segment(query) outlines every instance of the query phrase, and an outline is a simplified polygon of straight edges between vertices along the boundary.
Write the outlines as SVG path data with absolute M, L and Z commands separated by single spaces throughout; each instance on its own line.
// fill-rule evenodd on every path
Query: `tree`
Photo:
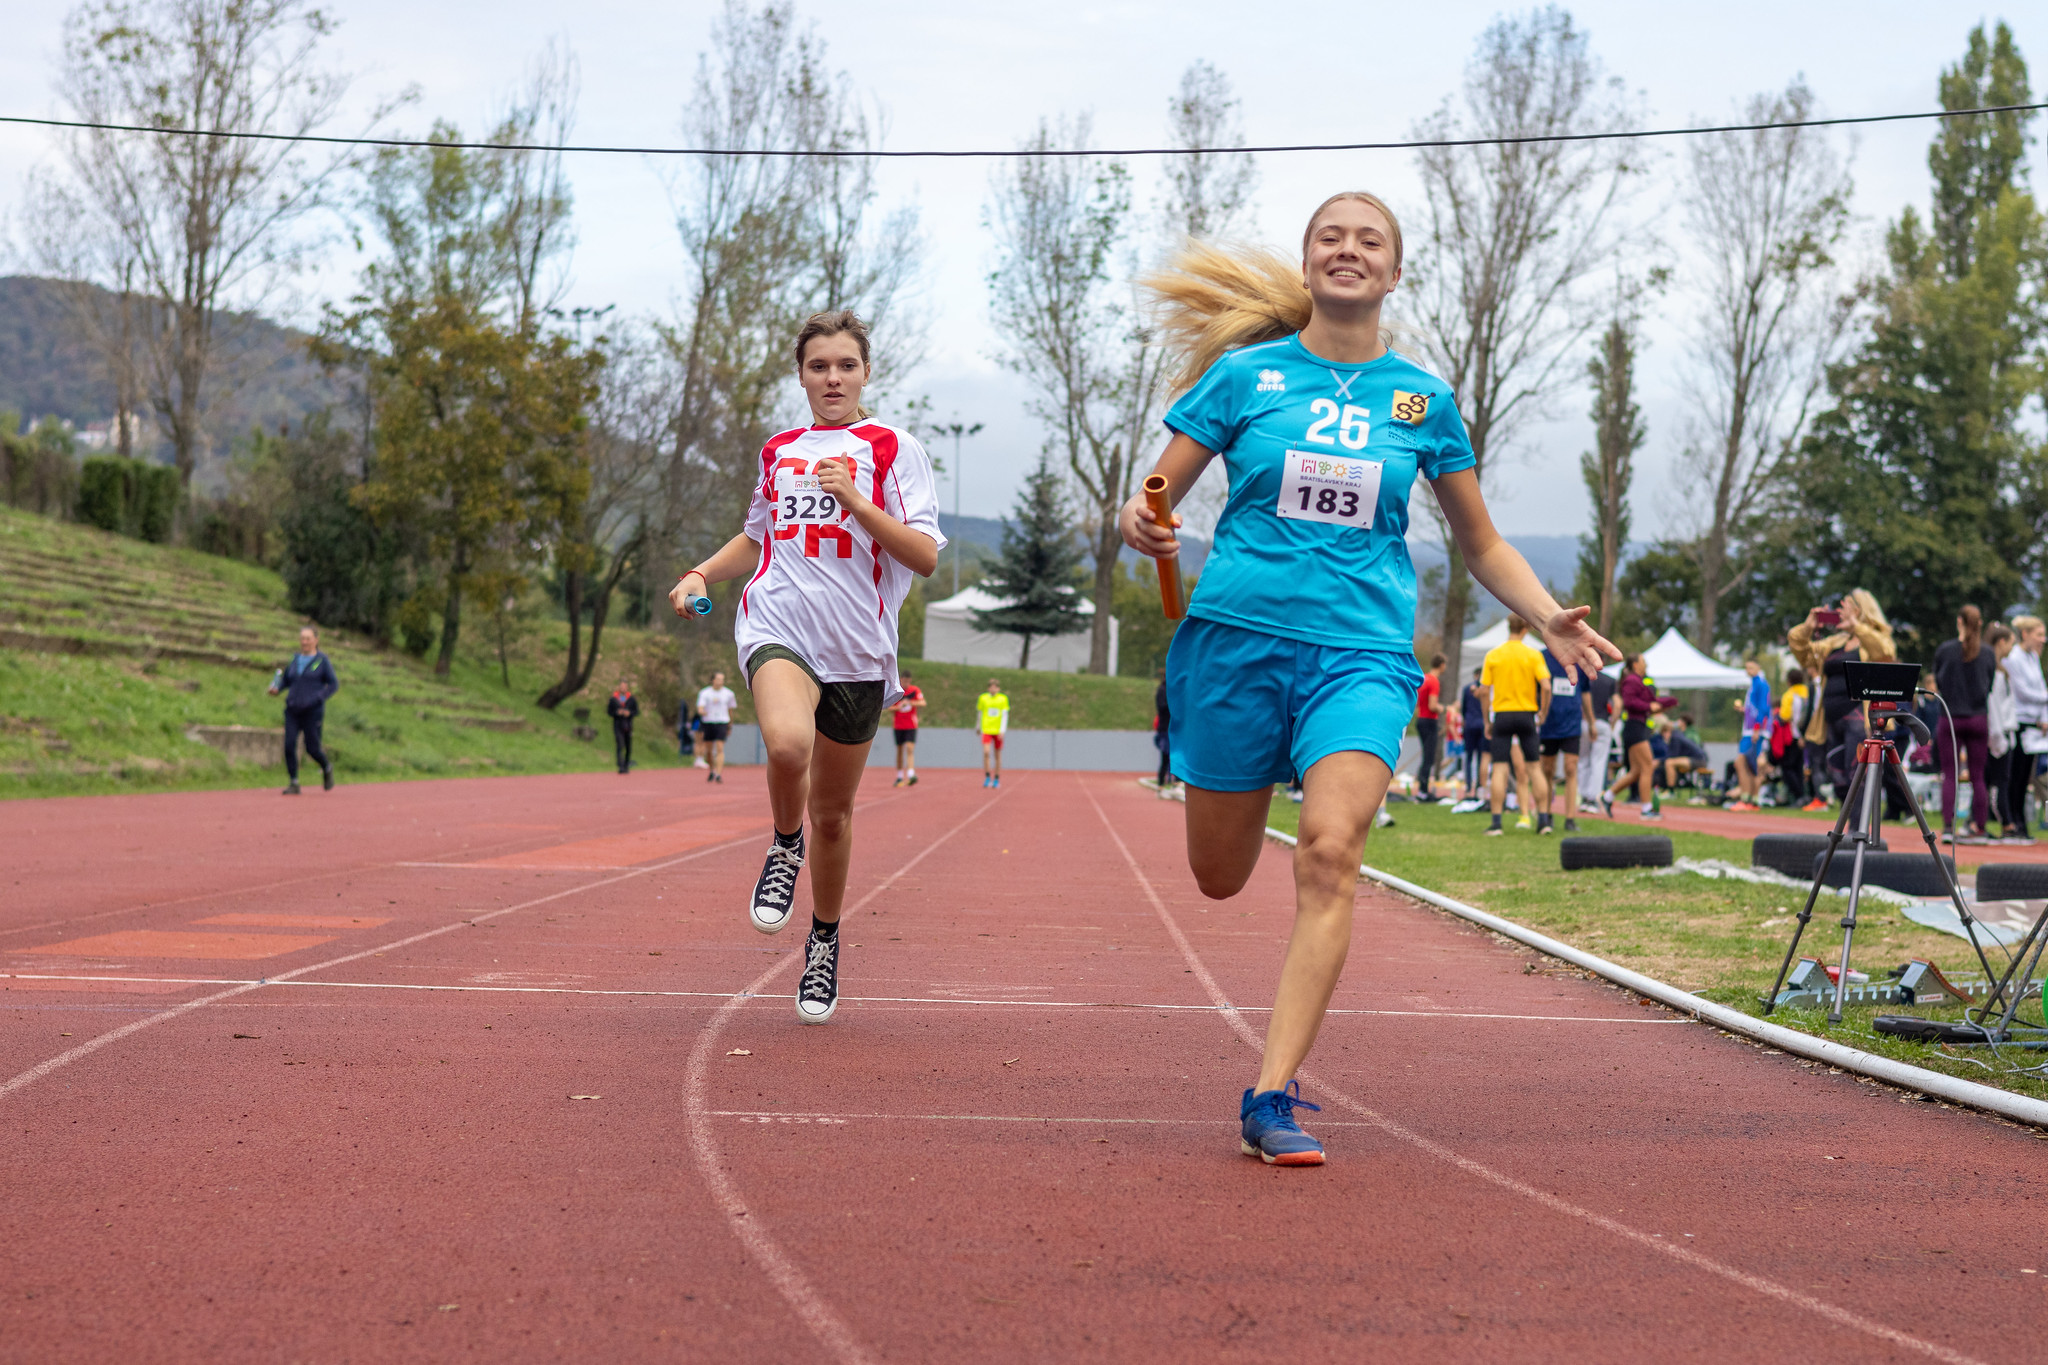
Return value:
M 1061 493 L 1059 474 L 1052 467 L 1049 455 L 1043 455 L 1021 490 L 1005 533 L 1001 557 L 986 573 L 982 585 L 1003 604 L 995 608 L 972 613 L 977 630 L 1019 635 L 1022 640 L 1019 669 L 1028 669 L 1032 639 L 1073 633 L 1086 621 L 1082 596 L 1074 584 L 1081 557 L 1075 545 L 1070 512 Z
M 518 154 L 460 151 L 458 129 L 437 124 L 428 149 L 395 149 L 380 156 L 371 180 L 369 208 L 387 250 L 368 270 L 354 313 L 329 320 L 321 350 L 332 364 L 365 358 L 376 421 L 368 476 L 352 495 L 380 523 L 399 521 L 416 528 L 437 566 L 443 587 L 437 674 L 448 673 L 459 638 L 463 602 L 474 576 L 504 575 L 554 541 L 589 491 L 589 471 L 582 448 L 586 406 L 594 399 L 602 353 L 520 321 L 508 171 Z
M 1476 475 L 1484 480 L 1523 423 L 1537 415 L 1569 375 L 1562 356 L 1598 322 L 1581 298 L 1584 282 L 1612 260 L 1620 242 L 1616 211 L 1634 167 L 1630 142 L 1545 140 L 1423 149 L 1418 155 L 1428 203 L 1421 248 L 1410 252 L 1404 293 L 1426 336 L 1428 355 L 1455 396 L 1474 451 Z M 1483 34 L 1464 77 L 1461 111 L 1446 106 L 1414 130 L 1422 139 L 1544 139 L 1620 130 L 1630 122 L 1617 82 L 1605 80 L 1585 38 L 1566 11 L 1553 7 L 1495 21 Z M 1446 533 L 1447 570 L 1440 635 L 1448 651 L 1461 639 L 1471 611 L 1471 584 L 1460 549 Z
M 66 17 L 59 91 L 71 117 L 90 124 L 256 132 L 262 139 L 189 136 L 98 127 L 68 132 L 64 145 L 66 180 L 43 180 L 36 192 L 44 258 L 69 275 L 90 270 L 115 295 L 117 317 L 87 320 L 109 359 L 123 418 L 142 391 L 171 442 L 181 479 L 188 486 L 207 446 L 206 407 L 221 382 L 220 357 L 234 350 L 234 330 L 303 260 L 308 242 L 294 230 L 327 200 L 330 181 L 348 157 L 311 158 L 295 137 L 315 133 L 330 122 L 347 89 L 347 78 L 317 62 L 333 22 L 305 0 L 85 0 Z
M 1760 525 L 1780 494 L 1849 318 L 1848 310 L 1825 295 L 1832 250 L 1846 227 L 1851 184 L 1823 129 L 1784 126 L 1813 118 L 1814 97 L 1797 79 L 1780 94 L 1751 97 L 1738 121 L 1779 126 L 1695 137 L 1687 143 L 1688 172 L 1681 198 L 1684 220 L 1699 262 L 1699 309 L 1692 348 L 1697 367 L 1691 386 L 1699 433 L 1683 457 L 1700 515 L 1690 552 L 1698 559 L 1700 600 L 1694 626 L 1698 648 L 1713 650 L 1723 600 L 1742 583 L 1752 554 L 1740 543 L 1745 529 Z
M 1596 392 L 1590 415 L 1595 425 L 1595 449 L 1581 456 L 1581 474 L 1593 505 L 1594 531 L 1582 540 L 1575 597 L 1598 602 L 1598 628 L 1604 636 L 1614 624 L 1616 577 L 1631 525 L 1630 493 L 1635 455 L 1648 435 L 1633 393 L 1638 321 L 1628 312 L 1617 310 L 1586 369 Z
M 1909 207 L 1887 233 L 1887 270 L 1868 287 L 1875 309 L 1869 335 L 1855 355 L 1828 372 L 1832 409 L 1821 416 L 1803 450 L 1799 485 L 1808 581 L 1832 589 L 1864 585 L 1882 599 L 1894 623 L 1917 633 L 1925 648 L 1948 634 L 1957 607 L 1972 600 L 1997 613 L 2021 599 L 2030 569 L 2038 574 L 2048 494 L 2043 448 L 2024 429 L 2027 401 L 2043 389 L 2039 341 L 2048 333 L 2043 287 L 2048 284 L 2048 232 L 2011 147 L 2024 144 L 2025 121 L 1994 114 L 1945 120 L 1930 153 L 1935 217 L 1932 229 Z M 1963 61 L 1943 74 L 1940 93 L 1947 107 L 1974 107 L 1979 101 L 2027 102 L 2027 68 L 2002 24 L 1989 39 L 1977 28 Z M 1975 206 L 1964 222 L 1953 209 L 1966 201 Z
M 1089 671 L 1107 672 L 1108 621 L 1114 610 L 1114 569 L 1122 544 L 1115 520 L 1134 482 L 1136 411 L 1156 388 L 1160 357 L 1138 334 L 1112 276 L 1116 250 L 1131 212 L 1128 166 L 1117 160 L 1059 153 L 1085 148 L 1091 140 L 1091 121 L 1085 115 L 1055 128 L 1043 121 L 1021 154 L 1003 162 L 994 177 L 985 218 L 997 241 L 997 266 L 988 276 L 994 320 L 1006 351 L 1036 391 L 1027 408 L 1053 431 L 1053 445 L 1079 495 L 1093 553 L 1095 615 Z
M 1177 150 L 1163 161 L 1167 191 L 1162 211 L 1166 226 L 1197 240 L 1225 237 L 1243 228 L 1244 210 L 1257 183 L 1256 158 L 1244 153 L 1196 150 L 1242 147 L 1244 142 L 1238 101 L 1228 77 L 1205 60 L 1197 60 L 1184 70 L 1178 92 L 1169 102 L 1170 144 Z
M 594 670 L 614 593 L 645 551 L 650 539 L 650 512 L 658 511 L 661 465 L 671 432 L 676 371 L 671 357 L 656 336 L 629 333 L 606 355 L 586 446 L 590 478 L 588 491 L 562 525 L 554 553 L 569 627 L 564 674 L 536 699 L 550 710 L 585 688 Z M 590 626 L 589 650 L 582 650 L 581 629 L 587 612 Z

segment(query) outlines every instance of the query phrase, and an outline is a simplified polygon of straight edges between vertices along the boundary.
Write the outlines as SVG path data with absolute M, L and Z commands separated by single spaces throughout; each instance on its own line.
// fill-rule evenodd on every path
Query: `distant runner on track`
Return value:
M 1003 744 L 1010 713 L 1010 700 L 1002 691 L 999 680 L 991 677 L 987 690 L 976 699 L 977 724 L 984 761 L 984 788 L 1000 788 Z
M 919 725 L 918 713 L 926 704 L 925 696 L 909 674 L 903 674 L 901 681 L 903 692 L 893 707 L 893 735 L 896 752 L 896 773 L 895 786 L 915 786 L 918 780 L 915 768 L 915 751 Z
M 859 398 L 872 373 L 868 329 L 850 310 L 813 315 L 796 336 L 797 372 L 815 423 L 771 437 L 763 451 L 744 530 L 674 585 L 669 600 L 687 621 L 709 584 L 751 574 L 736 616 L 736 638 L 767 754 L 769 796 L 775 833 L 748 909 L 752 925 L 765 934 L 781 931 L 791 914 L 797 877 L 806 860 L 804 815 L 812 819 L 812 924 L 795 1006 L 801 1022 L 822 1025 L 836 1012 L 840 917 L 851 855 L 853 803 L 883 708 L 902 694 L 897 675 L 897 616 L 914 574 L 929 577 L 945 540 L 939 529 L 933 468 L 924 449 L 910 433 L 873 421 Z
M 1301 1101 L 1296 1073 L 1314 1042 L 1349 948 L 1356 881 L 1365 838 L 1388 787 L 1421 677 L 1412 652 L 1417 580 L 1405 544 L 1411 483 L 1427 476 L 1472 574 L 1512 611 L 1540 626 L 1546 643 L 1567 665 L 1590 670 L 1618 652 L 1585 623 L 1587 608 L 1563 609 L 1489 521 L 1457 403 L 1445 382 L 1388 348 L 1380 334 L 1381 305 L 1401 277 L 1401 235 L 1393 213 L 1375 196 L 1354 192 L 1332 196 L 1310 217 L 1299 268 L 1272 253 L 1235 253 L 1196 242 L 1149 284 L 1164 304 L 1163 333 L 1183 350 L 1179 397 L 1164 419 L 1173 435 L 1156 467 L 1177 502 L 1220 453 L 1230 488 L 1210 555 L 1167 658 L 1174 773 L 1185 783 L 1188 857 L 1199 888 L 1214 899 L 1233 896 L 1246 885 L 1260 856 L 1275 783 L 1299 768 L 1305 779 L 1295 863 L 1296 917 L 1267 1031 L 1261 1072 L 1240 1100 L 1241 1150 L 1270 1164 L 1322 1165 L 1324 1148 L 1293 1119 Z M 1177 539 L 1138 495 L 1120 513 L 1125 543 L 1158 559 L 1178 553 Z
M 700 739 L 709 763 L 707 782 L 722 783 L 726 744 L 730 734 L 731 714 L 737 702 L 735 694 L 726 684 L 726 676 L 722 670 L 713 673 L 709 686 L 701 689 L 695 702 L 700 716 Z

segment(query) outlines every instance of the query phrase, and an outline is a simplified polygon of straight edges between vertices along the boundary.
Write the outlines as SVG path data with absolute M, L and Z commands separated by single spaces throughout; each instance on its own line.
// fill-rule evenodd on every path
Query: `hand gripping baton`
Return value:
M 1178 621 L 1185 616 L 1185 599 L 1179 563 L 1177 556 L 1155 559 L 1159 580 L 1163 611 L 1167 619 Z M 1152 509 L 1159 525 L 1172 530 L 1174 516 L 1168 490 L 1168 480 L 1164 475 L 1153 474 L 1143 480 L 1142 489 L 1148 506 Z
M 686 596 L 686 603 L 695 614 L 701 616 L 708 616 L 713 608 L 713 601 L 707 596 Z

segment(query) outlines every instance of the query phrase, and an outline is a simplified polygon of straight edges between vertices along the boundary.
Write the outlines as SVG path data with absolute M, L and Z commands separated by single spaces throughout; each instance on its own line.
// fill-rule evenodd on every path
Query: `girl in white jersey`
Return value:
M 710 584 L 747 576 L 736 619 L 736 638 L 767 751 L 769 797 L 776 832 L 750 904 L 750 922 L 764 934 L 781 931 L 791 916 L 797 875 L 808 859 L 812 872 L 813 921 L 796 1006 L 800 1021 L 822 1025 L 836 1011 L 839 920 L 850 860 L 852 807 L 883 708 L 901 694 L 897 669 L 897 615 L 913 574 L 930 576 L 945 541 L 938 527 L 934 471 L 923 447 L 907 432 L 873 421 L 859 399 L 871 373 L 868 329 L 852 312 L 816 314 L 802 328 L 794 345 L 798 374 L 815 422 L 770 438 L 763 450 L 744 530 L 678 582 L 669 596 L 678 614 L 688 617 Z M 813 826 L 807 851 L 803 822 L 807 809 Z
M 1256 1083 L 1241 1097 L 1241 1151 L 1275 1165 L 1322 1165 L 1324 1149 L 1293 1120 L 1300 1101 L 1296 1073 L 1314 1041 L 1349 948 L 1356 878 L 1364 841 L 1387 789 L 1421 674 L 1412 655 L 1416 585 L 1405 542 L 1410 487 L 1418 476 L 1428 479 L 1472 574 L 1501 601 L 1540 629 L 1555 658 L 1577 668 L 1596 668 L 1615 649 L 1585 625 L 1586 608 L 1563 609 L 1489 522 L 1455 397 L 1442 380 L 1390 349 L 1381 336 L 1380 309 L 1401 275 L 1401 235 L 1391 210 L 1373 195 L 1345 193 L 1324 201 L 1307 226 L 1299 266 L 1266 252 L 1251 258 L 1196 245 L 1154 287 L 1167 305 L 1166 326 L 1186 350 L 1179 397 L 1164 419 L 1173 435 L 1155 468 L 1177 501 L 1220 454 L 1231 484 L 1212 550 L 1167 658 L 1172 769 L 1185 785 L 1188 858 L 1201 891 L 1216 899 L 1235 895 L 1247 882 L 1260 855 L 1274 783 L 1300 771 L 1305 792 L 1294 864 L 1296 912 Z M 1156 558 L 1177 554 L 1177 539 L 1138 496 L 1122 510 L 1126 543 Z

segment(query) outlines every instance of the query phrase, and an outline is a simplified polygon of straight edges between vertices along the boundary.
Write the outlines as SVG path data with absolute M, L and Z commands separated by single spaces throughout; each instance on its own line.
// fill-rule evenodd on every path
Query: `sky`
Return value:
M 1500 7 L 1449 0 L 1422 6 L 1175 3 L 985 5 L 874 0 L 856 7 L 797 0 L 837 69 L 886 115 L 888 148 L 1015 147 L 1045 118 L 1091 113 L 1099 145 L 1158 145 L 1182 70 L 1209 60 L 1234 82 L 1249 144 L 1398 139 L 1455 93 L 1476 40 Z M 417 132 L 438 118 L 481 131 L 549 40 L 565 43 L 581 64 L 578 142 L 643 144 L 675 142 L 696 64 L 720 5 L 705 0 L 449 3 L 331 0 L 333 61 L 356 74 L 343 130 L 358 126 L 371 104 L 409 86 L 420 94 L 396 125 Z M 1938 71 L 1959 57 L 1970 27 L 1999 13 L 1948 3 L 1730 3 L 1710 7 L 1601 3 L 1569 6 L 1603 65 L 1635 95 L 1650 127 L 1730 119 L 1743 99 L 1805 77 L 1826 115 L 1886 114 L 1935 108 Z M 1024 409 L 1026 382 L 1000 355 L 985 287 L 993 246 L 982 224 L 990 168 L 977 161 L 892 161 L 883 166 L 883 207 L 914 201 L 930 244 L 917 300 L 929 327 L 928 359 L 901 387 L 929 395 L 935 417 L 986 424 L 961 450 L 958 501 L 968 515 L 1003 516 L 1044 438 Z M 684 280 L 665 182 L 649 157 L 588 155 L 571 158 L 578 240 L 566 306 L 616 306 L 620 315 L 670 316 Z M 1579 534 L 1589 523 L 1577 456 L 1590 445 L 1589 392 L 1572 387 L 1500 463 L 1489 497 L 1497 524 L 1508 534 Z M 1682 386 L 1689 321 L 1681 254 L 1678 287 L 1651 307 L 1639 385 L 1650 437 L 1639 463 L 1635 536 L 1649 539 L 1683 524 L 1691 495 L 1674 471 L 1689 417 Z M 1307 212 L 1337 188 L 1373 188 L 1413 224 L 1423 209 L 1412 152 L 1262 155 L 1251 235 L 1282 247 L 1298 241 Z M 1929 123 L 1869 126 L 1838 138 L 1854 174 L 1856 219 L 1844 261 L 1867 265 L 1886 221 L 1926 199 Z M 0 113 L 60 114 L 54 83 L 64 6 L 6 0 L 8 42 L 0 50 Z M 0 208 L 12 221 L 26 174 L 54 158 L 47 131 L 0 126 Z M 1668 143 L 1657 149 L 1641 199 L 1646 217 L 1664 222 L 1678 164 Z M 2006 13 L 2040 88 L 2048 83 L 2048 22 Z M 344 243 L 305 288 L 306 306 L 345 290 L 360 261 Z M 1141 203 L 1157 192 L 1154 167 L 1134 165 Z

